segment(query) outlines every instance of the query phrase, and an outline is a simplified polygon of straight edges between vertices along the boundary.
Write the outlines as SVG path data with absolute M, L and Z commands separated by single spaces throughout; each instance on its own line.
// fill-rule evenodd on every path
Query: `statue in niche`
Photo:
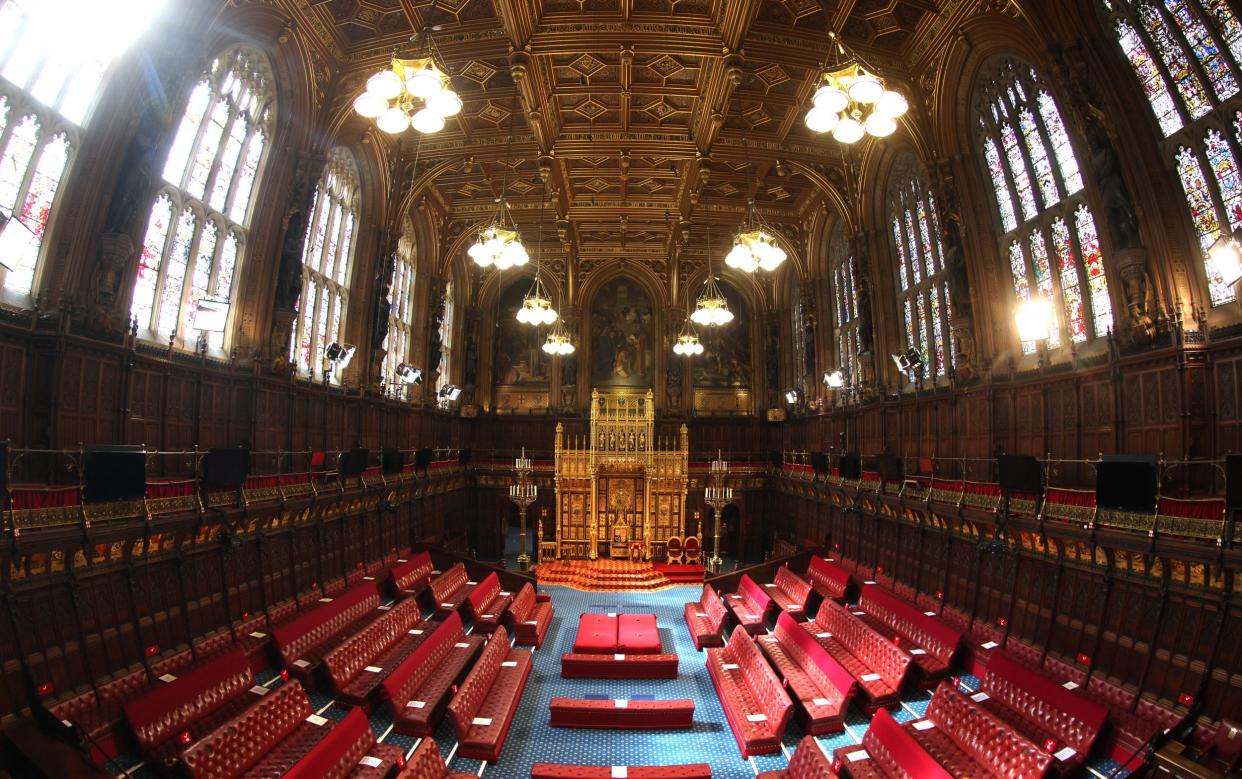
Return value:
M 1140 248 L 1141 244 L 1135 211 L 1126 185 L 1122 176 L 1120 161 L 1107 131 L 1102 123 L 1094 106 L 1088 106 L 1084 119 L 1084 132 L 1089 150 L 1090 165 L 1105 213 L 1105 218 L 1114 251 Z
M 438 293 L 440 285 L 437 284 L 433 291 L 432 315 L 430 325 L 428 359 L 426 375 L 434 377 L 438 373 L 442 359 L 442 328 L 445 315 L 445 300 L 443 295 Z
M 374 350 L 384 350 L 390 324 L 392 282 L 396 261 L 396 255 L 390 251 L 380 263 L 380 268 L 376 278 L 375 295 L 376 295 L 373 313 L 371 345 Z
M 478 382 L 478 369 L 479 357 L 477 323 L 477 317 L 473 308 L 467 308 L 464 313 L 463 322 L 466 342 L 465 367 L 463 380 L 466 387 L 475 387 Z
M 855 290 L 858 316 L 859 349 L 861 353 L 870 353 L 873 348 L 873 335 L 872 308 L 870 292 L 869 264 L 866 257 L 864 241 L 861 236 L 856 236 L 854 240 L 855 246 L 855 280 L 856 286 Z
M 296 159 L 292 189 L 284 223 L 284 233 L 279 261 L 274 307 L 279 311 L 292 311 L 296 309 L 302 290 L 302 256 L 314 191 L 312 175 L 312 159 L 307 155 L 299 154 Z

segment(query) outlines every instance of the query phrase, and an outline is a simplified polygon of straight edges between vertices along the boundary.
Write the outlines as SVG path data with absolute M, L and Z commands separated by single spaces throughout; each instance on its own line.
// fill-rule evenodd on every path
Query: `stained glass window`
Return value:
M 851 240 L 848 236 L 843 222 L 838 221 L 830 233 L 828 255 L 833 283 L 833 290 L 838 367 L 846 375 L 848 382 L 852 384 L 858 380 L 858 310 L 855 263 L 851 248 Z
M 1234 155 L 1225 137 L 1218 130 L 1212 129 L 1207 132 L 1205 139 L 1205 150 L 1209 167 L 1213 172 L 1224 207 L 1224 211 L 1232 229 L 1242 225 L 1242 185 Z
M 947 295 L 944 290 L 946 272 L 935 205 L 922 168 L 911 154 L 896 163 L 889 187 L 890 215 L 900 287 L 898 291 L 906 342 L 901 349 L 914 348 L 922 355 L 925 378 L 936 379 L 946 377 L 953 366 L 950 339 Z
M 394 394 L 406 397 L 406 387 L 401 384 L 396 375 L 397 366 L 408 360 L 413 326 L 413 300 L 415 257 L 415 241 L 412 224 L 407 222 L 394 257 L 394 270 L 388 297 L 389 311 L 389 326 L 384 348 L 386 352 L 385 361 L 385 376 L 387 384 L 394 389 Z
M 10 270 L 0 269 L 0 289 L 23 298 L 33 293 L 43 241 L 61 182 L 73 158 L 78 140 L 78 130 L 85 122 L 111 64 L 143 32 L 162 4 L 154 0 L 102 0 L 88 4 L 30 0 L 0 0 L 0 215 L 14 216 L 31 236 L 20 255 L 0 258 Z
M 1163 133 L 1167 136 L 1181 128 L 1184 123 L 1177 104 L 1169 90 L 1167 81 L 1145 43 L 1131 24 L 1124 20 L 1119 20 L 1115 26 L 1119 44 L 1130 63 L 1146 95 Z
M 273 90 L 270 72 L 261 55 L 243 46 L 229 49 L 217 56 L 190 94 L 163 168 L 164 185 L 150 213 L 130 309 L 142 336 L 163 342 L 175 334 L 174 343 L 185 348 L 195 344 L 200 334 L 195 324 L 199 302 L 209 298 L 225 305 L 231 302 L 238 261 L 244 254 L 251 192 L 262 157 L 272 112 Z M 202 333 L 209 347 L 224 348 L 225 332 Z
M 1075 214 L 1075 221 L 1082 265 L 1086 273 L 1092 311 L 1094 316 L 1094 330 L 1097 337 L 1106 335 L 1113 328 L 1113 316 L 1099 241 L 1094 220 L 1090 211 L 1086 206 L 1080 204 Z
M 1055 320 L 1046 346 L 1055 350 L 1066 342 L 1081 344 L 1107 334 L 1112 321 L 1107 282 L 1091 215 L 1084 202 L 1084 182 L 1070 135 L 1051 89 L 1033 69 L 1010 58 L 1001 58 L 980 78 L 980 104 L 990 107 L 977 118 L 983 135 L 983 161 L 994 182 L 1036 180 L 1042 205 L 1032 214 L 1024 205 L 1022 221 L 1014 219 L 1007 188 L 997 186 L 997 203 L 1004 231 L 998 243 L 1008 261 L 1016 301 L 1026 300 L 1033 294 L 1049 299 Z M 1080 210 L 1091 225 L 1092 255 L 1087 255 L 1068 225 L 1077 224 Z M 1006 117 L 1017 117 L 1021 146 L 1006 121 Z M 1024 354 L 1034 353 L 1037 346 L 1033 341 L 1021 344 Z M 1095 286 L 1090 286 L 1091 268 L 1096 271 Z M 1003 147 L 1007 150 L 1003 158 L 996 150 Z
M 303 286 L 297 309 L 303 314 L 297 320 L 290 347 L 290 362 L 295 364 L 300 375 L 317 378 L 327 366 L 323 358 L 330 343 L 342 341 L 342 327 L 349 296 L 348 282 L 353 256 L 353 226 L 357 211 L 359 176 L 352 155 L 344 148 L 336 148 L 330 154 L 316 191 L 303 252 Z M 340 377 L 333 374 L 328 377 L 335 382 Z

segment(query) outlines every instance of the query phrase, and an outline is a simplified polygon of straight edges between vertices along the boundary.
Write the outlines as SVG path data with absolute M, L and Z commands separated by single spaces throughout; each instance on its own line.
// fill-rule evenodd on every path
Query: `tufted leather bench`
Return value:
M 367 581 L 334 598 L 323 598 L 321 605 L 313 608 L 273 631 L 273 641 L 286 668 L 309 688 L 313 687 L 312 675 L 320 664 L 324 655 L 346 637 L 358 632 L 379 615 L 379 594 L 374 582 Z
M 684 729 L 693 727 L 694 701 L 687 699 L 676 700 L 580 699 L 556 697 L 550 701 L 550 724 L 555 727 L 606 729 Z
M 448 715 L 458 738 L 459 752 L 463 757 L 491 761 L 498 759 L 532 667 L 532 654 L 529 650 L 511 649 L 507 632 L 502 625 L 491 637 L 476 663 L 458 689 L 448 707 Z
M 510 606 L 510 614 L 512 619 L 516 643 L 520 645 L 541 647 L 554 615 L 554 609 L 550 600 L 541 600 L 537 598 L 534 588 L 530 583 L 525 583 Z
M 930 754 L 955 776 L 1003 776 L 1012 779 L 1038 779 L 1045 775 L 1052 761 L 1050 755 L 1004 722 L 973 702 L 950 682 L 941 682 L 926 711 L 925 718 L 907 723 L 903 727 Z
M 708 670 L 743 758 L 756 754 L 769 754 L 780 750 L 782 737 L 793 709 L 793 705 L 782 684 L 748 634 L 743 630 L 735 629 L 725 647 L 706 649 Z
M 429 586 L 431 598 L 434 602 L 435 614 L 437 619 L 443 619 L 460 608 L 465 602 L 472 589 L 477 583 L 468 580 L 468 576 L 464 564 L 459 562 L 432 580 Z
M 880 708 L 899 705 L 899 692 L 911 661 L 911 656 L 835 602 L 826 600 L 821 606 L 813 622 L 800 623 L 801 627 L 818 640 L 820 645 L 858 681 L 859 691 L 865 699 L 861 707 L 869 714 Z
M 585 766 L 543 763 L 535 763 L 531 770 L 531 779 L 612 779 L 617 776 L 627 779 L 711 779 L 712 774 L 709 764 L 692 764 L 669 766 Z
M 723 599 L 740 625 L 752 636 L 766 631 L 765 623 L 768 610 L 772 603 L 771 597 L 745 573 L 739 582 L 737 592 L 728 595 Z
M 57 703 L 48 704 L 49 711 L 59 719 L 73 723 L 97 740 L 123 719 L 123 706 L 128 702 L 144 694 L 151 687 L 151 680 L 145 668 L 139 668 L 122 673 L 119 677 L 97 684 L 97 689 L 90 689 L 67 698 Z
M 315 714 L 304 689 L 297 680 L 293 680 L 265 694 L 243 713 L 208 732 L 188 747 L 183 756 L 183 763 L 188 774 L 195 779 L 228 779 L 242 775 L 260 762 L 283 773 L 293 762 L 282 768 L 273 755 L 278 751 L 287 756 L 289 750 L 277 750 L 277 746 L 290 739 L 296 731 L 302 731 L 295 743 L 313 745 L 327 732 L 326 723 L 316 724 L 306 720 Z
M 850 573 L 843 568 L 835 564 L 835 560 L 812 555 L 807 571 L 807 577 L 814 591 L 826 599 L 843 602 L 847 597 L 850 586 Z
M 972 700 L 1039 745 L 1051 744 L 1054 774 L 1073 771 L 1083 765 L 1107 718 L 1108 709 L 1066 689 L 1052 680 L 1025 667 L 1002 652 L 996 652 L 991 657 L 978 692 L 970 696 Z
M 493 632 L 507 613 L 512 602 L 512 594 L 501 589 L 497 574 L 493 572 L 471 590 L 465 601 L 466 608 L 473 620 L 475 631 L 489 634 Z
M 711 585 L 705 584 L 699 600 L 686 603 L 684 607 L 685 620 L 695 647 L 699 650 L 709 646 L 716 647 L 722 646 L 724 642 L 720 634 L 728 612 L 716 591 Z
M 910 654 L 914 664 L 922 673 L 924 680 L 929 681 L 941 679 L 949 675 L 955 655 L 962 643 L 962 634 L 876 585 L 863 585 L 857 611 L 863 612 L 860 618 L 871 627 L 900 641 L 900 646 Z
M 367 718 L 361 709 L 354 708 L 344 719 L 333 726 L 326 736 L 292 766 L 282 779 L 386 779 L 404 759 L 404 752 L 399 746 L 378 743 Z
M 374 660 L 395 644 L 410 636 L 409 631 L 421 623 L 421 615 L 415 599 L 406 599 L 394 605 L 360 632 L 349 637 L 340 645 L 324 655 L 324 666 L 341 702 L 350 705 L 365 705 L 370 694 L 377 690 L 385 672 L 384 666 L 373 664 Z M 360 677 L 376 677 L 371 684 L 349 686 Z
M 887 710 L 878 710 L 860 744 L 839 748 L 834 753 L 833 767 L 837 772 L 854 779 L 870 779 L 884 777 L 899 779 L 914 777 L 921 779 L 952 779 L 953 775 L 943 767 L 907 732 L 894 720 Z
M 828 652 L 787 613 L 781 613 L 778 618 L 774 633 L 756 638 L 758 645 L 784 679 L 791 696 L 796 698 L 795 716 L 805 732 L 815 736 L 844 730 L 844 713 L 855 691 L 855 679 Z
M 678 656 L 674 654 L 635 654 L 617 653 L 611 654 L 589 653 L 568 653 L 562 655 L 561 674 L 562 678 L 635 679 L 676 679 L 678 674 Z
M 390 578 L 398 597 L 410 596 L 417 597 L 429 586 L 434 566 L 429 553 L 424 551 L 407 559 L 397 559 L 390 571 Z
M 838 775 L 831 769 L 831 762 L 813 736 L 806 736 L 799 743 L 786 769 L 767 771 L 758 774 L 758 779 L 834 779 Z
M 812 590 L 810 582 L 791 572 L 786 564 L 778 569 L 773 582 L 764 585 L 767 593 L 776 604 L 779 611 L 788 613 L 799 621 L 807 618 L 807 607 Z
M 397 779 L 474 779 L 477 775 L 472 773 L 452 771 L 448 770 L 433 738 L 423 738 L 406 762 L 404 768 L 397 774 Z
M 182 751 L 200 735 L 239 714 L 256 700 L 255 681 L 244 652 L 239 647 L 234 650 L 148 692 L 124 705 L 125 717 L 142 751 L 154 765 L 170 766 L 176 763 Z
M 405 735 L 431 736 L 442 719 L 454 686 L 463 678 L 470 663 L 483 645 L 484 637 L 476 635 L 465 636 L 461 616 L 454 612 L 445 620 L 407 657 L 383 680 L 381 693 L 388 703 L 396 731 Z

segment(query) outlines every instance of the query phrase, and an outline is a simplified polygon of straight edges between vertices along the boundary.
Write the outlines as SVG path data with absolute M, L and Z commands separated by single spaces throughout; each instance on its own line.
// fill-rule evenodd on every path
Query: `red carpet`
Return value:
M 656 590 L 671 586 L 685 584 L 701 584 L 704 578 L 704 568 L 700 565 L 671 565 L 656 563 L 619 560 L 555 560 L 538 565 L 535 571 L 539 583 L 568 586 L 581 590 L 595 591 Z

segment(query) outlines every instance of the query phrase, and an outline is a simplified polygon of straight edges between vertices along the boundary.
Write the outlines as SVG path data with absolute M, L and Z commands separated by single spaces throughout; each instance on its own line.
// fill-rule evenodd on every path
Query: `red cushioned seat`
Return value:
M 470 591 L 464 604 L 467 611 L 472 616 L 475 632 L 492 633 L 510 609 L 513 594 L 502 590 L 496 573 L 492 572 Z
M 406 762 L 396 779 L 475 779 L 476 774 L 464 772 L 449 771 L 446 767 L 434 738 L 424 738 Z
M 752 636 L 766 631 L 765 623 L 768 611 L 772 604 L 772 598 L 745 573 L 739 582 L 737 592 L 728 595 L 724 600 L 738 622 Z
M 691 764 L 671 766 L 587 766 L 541 763 L 535 763 L 531 770 L 531 779 L 610 779 L 622 775 L 629 779 L 711 779 L 712 773 L 709 764 Z
M 845 774 L 856 779 L 870 779 L 874 777 L 891 777 L 903 779 L 914 777 L 921 779 L 953 779 L 953 775 L 943 767 L 898 724 L 886 710 L 877 711 L 861 743 L 840 748 L 834 752 L 834 764 L 839 763 Z
M 187 747 L 183 756 L 183 764 L 187 773 L 196 779 L 231 779 L 252 770 L 261 775 L 264 770 L 275 776 L 282 775 L 327 733 L 327 720 L 315 717 L 315 722 L 308 721 L 314 713 L 304 689 L 295 679 L 259 697 L 246 711 L 202 735 Z
M 484 636 L 465 635 L 460 615 L 454 612 L 425 640 L 388 675 L 382 684 L 382 695 L 386 699 L 397 732 L 408 735 L 425 736 L 433 734 L 443 717 L 448 705 L 452 687 L 464 678 L 470 663 L 483 645 Z
M 360 632 L 349 637 L 340 645 L 326 654 L 323 663 L 335 690 L 339 701 L 347 705 L 365 705 L 370 694 L 377 690 L 382 677 L 393 669 L 377 665 L 373 661 L 395 644 L 410 636 L 408 632 L 422 622 L 417 602 L 409 598 L 394 605 Z M 371 679 L 372 684 L 349 686 L 359 676 Z
M 847 597 L 850 584 L 850 573 L 842 567 L 835 564 L 835 560 L 812 556 L 807 571 L 807 577 L 815 592 L 827 599 L 843 602 Z
M 458 689 L 448 707 L 448 715 L 458 739 L 460 756 L 492 762 L 498 759 L 532 667 L 531 651 L 510 648 L 507 630 L 502 626 L 492 635 L 476 663 Z
M 654 614 L 620 614 L 617 619 L 617 631 L 616 652 L 628 654 L 659 654 L 662 648 L 656 625 L 656 618 Z
M 780 750 L 782 736 L 792 712 L 793 705 L 782 684 L 750 637 L 742 630 L 735 629 L 725 647 L 706 649 L 708 670 L 742 755 L 745 759 L 754 754 L 769 754 Z
M 435 605 L 435 615 L 437 619 L 443 619 L 453 612 L 462 607 L 476 583 L 468 580 L 468 575 L 463 563 L 459 562 L 432 580 L 429 586 L 431 597 Z
M 403 754 L 399 748 L 377 744 L 368 720 L 361 709 L 355 708 L 342 720 L 331 727 L 327 734 L 292 766 L 282 779 L 344 779 L 351 777 L 378 779 L 388 776 L 396 767 L 399 759 Z
M 434 566 L 429 553 L 425 551 L 406 559 L 397 559 L 390 571 L 391 582 L 399 597 L 420 595 L 429 586 Z
M 550 701 L 550 725 L 557 727 L 604 729 L 681 729 L 693 727 L 694 700 L 682 699 L 677 700 L 579 699 L 556 697 Z
M 772 583 L 764 585 L 765 590 L 775 603 L 778 610 L 789 614 L 796 619 L 801 620 L 808 618 L 807 609 L 809 600 L 813 591 L 810 583 L 792 572 L 786 564 L 778 569 Z
M 913 664 L 922 674 L 923 686 L 930 686 L 950 673 L 955 656 L 962 644 L 963 638 L 960 632 L 874 584 L 866 584 L 862 588 L 857 611 L 861 611 L 860 619 L 878 632 L 887 635 L 911 655 Z
M 597 653 L 616 653 L 618 630 L 618 619 L 616 615 L 596 614 L 581 614 L 579 620 L 579 624 L 573 648 L 574 653 L 582 654 Z
M 758 779 L 834 779 L 838 775 L 832 770 L 830 759 L 823 751 L 813 736 L 805 736 L 799 743 L 787 767 L 783 769 L 762 772 L 758 774 Z
M 678 674 L 678 656 L 674 654 L 583 654 L 569 653 L 562 655 L 561 677 L 568 678 L 631 679 L 675 679 Z
M 273 630 L 273 641 L 287 670 L 311 690 L 314 684 L 313 675 L 325 654 L 337 645 L 342 637 L 354 634 L 383 612 L 378 611 L 379 595 L 374 582 L 367 581 L 334 597 L 326 596 L 318 599 L 319 605 L 309 608 L 295 618 Z
M 784 679 L 791 695 L 797 702 L 795 715 L 805 732 L 816 735 L 844 730 L 844 713 L 854 695 L 856 684 L 849 671 L 839 663 L 787 613 L 781 613 L 772 634 L 757 638 L 758 645 Z
M 531 584 L 527 583 L 519 590 L 510 607 L 510 613 L 513 621 L 516 644 L 540 647 L 551 623 L 554 612 L 552 603 L 546 599 L 540 600 Z
M 724 645 L 721 633 L 728 611 L 714 588 L 710 585 L 705 584 L 698 601 L 685 603 L 684 616 L 694 645 L 699 651 L 708 646 L 717 647 Z
M 799 623 L 823 648 L 856 679 L 862 699 L 859 704 L 869 714 L 879 708 L 900 705 L 899 692 L 911 661 L 911 656 L 887 638 L 871 628 L 834 601 L 826 600 L 821 605 L 813 622 Z

